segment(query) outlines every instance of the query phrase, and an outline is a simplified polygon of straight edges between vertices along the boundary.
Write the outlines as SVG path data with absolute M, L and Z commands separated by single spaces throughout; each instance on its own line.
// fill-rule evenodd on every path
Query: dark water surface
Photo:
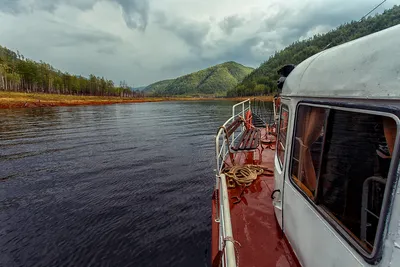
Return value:
M 56 108 L 0 110 L 0 266 L 10 267 L 17 266 L 208 266 L 211 234 L 211 196 L 214 180 L 214 148 L 213 137 L 217 129 L 230 115 L 232 102 L 180 102 L 98 106 L 64 107 Z

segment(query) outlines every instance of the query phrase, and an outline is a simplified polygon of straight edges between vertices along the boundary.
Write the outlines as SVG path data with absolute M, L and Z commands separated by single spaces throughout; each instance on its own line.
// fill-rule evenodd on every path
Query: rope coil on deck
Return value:
M 264 169 L 262 167 L 255 165 L 245 165 L 243 166 L 234 166 L 229 169 L 230 170 L 225 171 L 225 175 L 227 176 L 227 184 L 228 188 L 234 188 L 237 186 L 236 185 L 249 187 L 252 184 L 254 180 L 256 180 L 258 176 L 264 173 Z

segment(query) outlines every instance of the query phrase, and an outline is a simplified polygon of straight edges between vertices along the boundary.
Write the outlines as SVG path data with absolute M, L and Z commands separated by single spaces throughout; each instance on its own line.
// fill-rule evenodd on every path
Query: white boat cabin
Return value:
M 400 187 L 399 182 L 400 66 L 400 25 L 324 51 L 311 57 L 297 66 L 286 79 L 282 89 L 279 119 L 277 123 L 277 143 L 274 167 L 275 190 L 273 204 L 277 220 L 302 266 L 310 267 L 349 266 L 400 266 Z

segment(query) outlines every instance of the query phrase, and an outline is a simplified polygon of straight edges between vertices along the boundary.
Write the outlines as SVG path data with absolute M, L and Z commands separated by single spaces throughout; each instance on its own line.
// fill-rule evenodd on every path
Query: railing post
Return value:
M 223 236 L 225 244 L 225 252 L 224 254 L 226 259 L 225 266 L 230 267 L 236 267 L 236 261 L 235 244 L 232 242 L 224 239 L 228 237 L 230 238 L 234 238 L 233 235 L 231 221 L 229 201 L 226 180 L 225 174 L 220 174 L 220 186 L 221 196 L 220 200 L 221 204 L 221 211 L 223 215 L 222 221 L 223 229 Z
M 249 110 L 251 110 L 251 100 L 249 100 Z
M 216 165 L 217 173 L 219 169 L 219 141 L 220 131 L 219 129 L 215 138 L 216 152 L 216 164 L 217 166 Z M 218 176 L 218 172 L 217 174 Z

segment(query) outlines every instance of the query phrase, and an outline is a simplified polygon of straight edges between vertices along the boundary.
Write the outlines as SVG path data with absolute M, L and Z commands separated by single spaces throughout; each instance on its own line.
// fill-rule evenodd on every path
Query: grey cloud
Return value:
M 22 12 L 24 10 L 24 6 L 22 5 L 21 5 L 20 1 L 14 0 L 1 0 L 0 3 L 0 10 L 5 11 L 3 12 L 11 13 L 13 14 Z
M 62 47 L 74 46 L 87 44 L 91 45 L 98 44 L 96 45 L 107 44 L 116 44 L 122 42 L 121 38 L 110 34 L 98 31 L 87 31 L 83 30 L 79 31 L 75 30 L 71 31 L 70 30 L 63 33 L 57 34 L 52 37 L 55 46 Z
M 103 54 L 114 55 L 116 51 L 115 47 L 111 47 L 109 46 L 107 47 L 102 47 L 96 50 L 98 53 Z
M 24 12 L 31 12 L 35 10 L 44 10 L 50 12 L 54 12 L 59 5 L 62 4 L 73 6 L 79 9 L 84 10 L 92 8 L 95 3 L 100 0 L 40 0 L 34 0 L 28 3 L 23 0 L 0 0 L 0 10 L 4 11 L 4 12 L 16 14 Z
M 199 53 L 203 46 L 204 40 L 209 32 L 211 28 L 210 22 L 204 21 L 206 22 L 196 22 L 188 20 L 182 19 L 177 19 L 172 21 L 168 21 L 168 20 L 164 15 L 160 14 L 157 20 L 161 27 L 171 32 L 180 38 L 189 45 L 189 46 L 194 52 Z
M 138 29 L 144 31 L 146 28 L 148 23 L 149 5 L 148 1 L 146 0 L 110 0 L 116 2 L 122 7 L 123 11 L 123 15 L 126 23 L 129 28 L 133 29 Z
M 257 57 L 259 55 L 256 55 L 252 52 L 251 48 L 256 45 L 261 41 L 262 41 L 262 38 L 258 37 L 251 37 L 235 45 L 229 49 L 225 51 L 225 53 L 221 56 L 224 58 L 228 60 L 228 59 L 236 61 L 246 65 L 252 66 L 256 65 L 255 62 L 260 62 L 264 60 L 266 60 L 265 59 Z
M 201 47 L 203 42 L 211 27 L 208 23 L 198 23 L 184 22 L 179 24 L 175 25 L 174 29 L 173 29 L 175 33 L 183 39 L 187 43 L 193 47 L 197 47 L 197 48 Z
M 265 61 L 270 55 L 297 40 L 301 37 L 306 35 L 309 31 L 318 26 L 323 25 L 333 28 L 358 16 L 359 10 L 355 5 L 351 8 L 345 9 L 341 9 L 335 8 L 336 3 L 331 3 L 331 5 L 322 10 L 317 6 L 308 7 L 301 10 L 296 10 L 291 7 L 286 7 L 276 6 L 277 9 L 273 16 L 267 17 L 264 21 L 260 21 L 260 27 L 254 36 L 231 42 L 221 38 L 213 43 L 214 47 L 225 48 L 213 59 L 203 58 L 203 52 L 211 48 L 203 42 L 210 30 L 210 24 L 208 21 L 200 22 L 189 21 L 188 19 L 176 20 L 169 19 L 163 14 L 158 14 L 156 22 L 173 33 L 184 41 L 196 55 L 197 60 L 202 67 L 206 67 L 205 63 L 212 63 L 233 60 L 252 66 L 256 66 L 261 62 Z M 228 36 L 236 29 L 244 25 L 245 19 L 237 15 L 233 15 L 224 18 L 218 25 Z M 186 62 L 182 62 L 182 67 L 193 65 L 198 65 L 191 58 Z M 174 62 L 173 65 L 165 67 L 175 68 L 178 67 Z
M 49 29 L 45 30 L 43 34 L 45 36 L 42 41 L 52 44 L 57 47 L 75 47 L 86 44 L 93 45 L 97 48 L 99 46 L 108 46 L 115 45 L 119 44 L 123 42 L 121 37 L 111 33 L 100 30 L 84 28 L 76 26 L 55 19 L 49 18 L 45 19 L 47 25 L 49 25 Z M 51 29 L 62 29 L 57 32 Z
M 163 71 L 168 72 L 173 70 L 180 75 L 216 64 L 232 60 L 250 66 L 255 67 L 265 60 L 276 51 L 283 48 L 282 45 L 287 45 L 297 40 L 314 27 L 319 25 L 327 23 L 333 27 L 347 21 L 349 16 L 354 13 L 354 10 L 350 10 L 346 13 L 340 12 L 339 14 L 326 12 L 322 12 L 314 17 L 314 13 L 318 13 L 317 10 L 309 9 L 310 16 L 304 10 L 295 14 L 289 9 L 282 8 L 272 16 L 260 22 L 260 27 L 254 36 L 230 42 L 224 38 L 214 41 L 213 46 L 225 48 L 213 58 L 209 58 L 203 57 L 203 52 L 208 49 L 212 49 L 205 44 L 204 40 L 209 32 L 210 26 L 209 22 L 196 22 L 183 19 L 178 21 L 169 19 L 163 14 L 158 14 L 156 22 L 185 41 L 195 56 L 179 62 L 173 61 L 163 66 Z M 235 29 L 242 26 L 246 20 L 236 15 L 226 17 L 217 25 L 228 35 L 232 34 Z M 260 52 L 254 51 L 255 46 L 259 46 Z
M 226 50 L 217 56 L 212 58 L 206 58 L 201 56 L 189 58 L 185 60 L 177 62 L 173 61 L 170 62 L 162 68 L 163 71 L 171 73 L 171 72 L 175 72 L 176 74 L 169 77 L 172 78 L 212 66 L 218 64 L 229 61 L 235 61 L 248 66 L 256 67 L 260 62 L 264 61 L 264 58 L 256 58 L 258 57 L 251 52 L 251 47 L 255 45 L 262 40 L 258 37 L 251 37 L 241 42 L 239 42 L 230 47 L 226 47 Z M 222 45 L 226 46 L 226 43 L 221 42 L 217 45 Z
M 52 1 L 34 1 L 33 3 L 33 7 L 32 5 L 31 10 L 36 9 L 49 11 L 50 12 L 54 12 L 58 6 L 62 1 L 60 0 L 54 0 Z
M 220 28 L 227 34 L 230 35 L 234 30 L 236 28 L 240 26 L 244 23 L 245 20 L 237 15 L 234 15 L 226 17 L 219 23 Z
M 53 12 L 62 4 L 72 6 L 81 10 L 86 10 L 92 8 L 96 3 L 102 1 L 100 0 L 33 0 L 29 5 L 25 3 L 25 0 L 0 0 L 0 10 L 4 12 L 16 14 L 24 12 L 31 12 L 35 10 L 44 10 L 49 12 Z M 122 14 L 126 24 L 129 28 L 143 31 L 147 28 L 149 13 L 149 5 L 148 0 L 105 0 L 116 3 L 122 7 Z
M 233 60 L 249 66 L 256 67 L 276 51 L 281 49 L 297 40 L 316 27 L 323 25 L 329 28 L 333 28 L 345 22 L 358 19 L 364 11 L 360 11 L 359 6 L 354 5 L 341 8 L 334 2 L 322 9 L 317 6 L 309 6 L 301 10 L 297 10 L 278 6 L 277 12 L 272 16 L 267 17 L 264 21 L 260 21 L 260 27 L 254 36 L 228 43 L 223 37 L 213 44 L 217 47 L 224 47 L 223 51 L 214 58 L 206 58 L 202 57 L 202 51 L 209 48 L 204 45 L 202 41 L 208 32 L 207 30 L 199 31 L 198 29 L 208 28 L 200 23 L 195 26 L 186 21 L 181 21 L 172 27 L 170 24 L 168 28 L 183 39 L 189 45 L 195 48 L 197 52 L 197 56 L 182 62 L 174 62 L 164 67 L 165 71 L 174 69 L 178 73 L 183 73 L 196 70 L 227 61 Z M 245 20 L 237 16 L 230 16 L 223 19 L 218 25 L 226 34 L 230 35 L 237 28 L 242 26 Z M 257 46 L 259 50 L 254 49 Z
M 283 45 L 287 45 L 297 40 L 301 37 L 304 36 L 312 29 L 319 26 L 327 26 L 330 28 L 334 28 L 343 23 L 359 19 L 364 11 L 361 10 L 359 5 L 348 6 L 344 6 L 339 3 L 333 2 L 335 3 L 326 3 L 324 8 L 315 5 L 311 5 L 303 8 L 295 10 L 290 7 L 277 7 L 278 9 L 275 15 L 264 20 L 263 24 L 260 28 L 259 33 L 266 32 L 276 31 L 280 34 L 281 40 Z
M 262 41 L 262 37 L 254 36 L 245 39 L 230 46 L 217 56 L 213 61 L 217 62 L 235 61 L 248 66 L 254 67 L 258 66 L 260 62 L 264 61 L 265 59 L 264 57 L 254 53 L 251 48 L 253 47 Z M 226 42 L 219 45 L 227 46 Z

